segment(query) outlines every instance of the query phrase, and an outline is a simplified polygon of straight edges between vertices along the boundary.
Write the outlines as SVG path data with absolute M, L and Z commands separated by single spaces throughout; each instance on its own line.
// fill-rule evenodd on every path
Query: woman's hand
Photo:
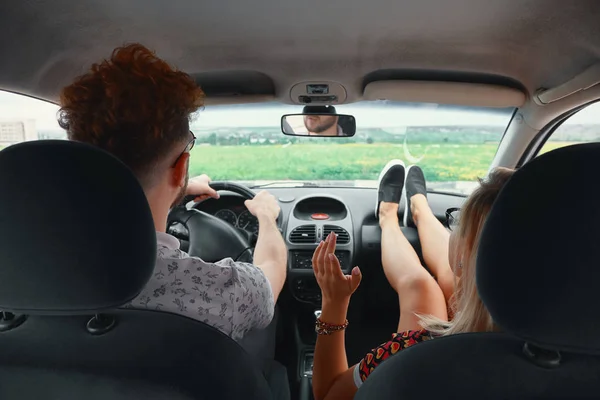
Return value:
M 360 284 L 361 274 L 358 267 L 353 268 L 351 275 L 347 276 L 343 274 L 338 259 L 334 254 L 336 245 L 337 235 L 331 233 L 326 239 L 319 244 L 312 258 L 312 263 L 315 276 L 322 292 L 322 312 L 318 322 L 343 328 L 347 325 L 346 315 L 348 310 L 350 297 Z M 347 356 L 345 350 L 345 329 L 338 329 L 328 334 L 319 334 L 316 341 L 314 357 L 313 384 L 315 399 L 335 398 L 337 399 L 341 397 L 336 393 L 328 395 L 336 380 L 346 373 L 350 378 L 348 388 L 356 388 L 352 381 L 353 369 L 348 369 Z M 349 395 L 343 398 L 350 398 L 353 396 Z M 345 392 L 354 392 L 346 390 Z
M 333 232 L 328 235 L 325 241 L 321 241 L 314 253 L 312 260 L 313 269 L 319 286 L 322 292 L 323 303 L 342 304 L 347 302 L 359 285 L 361 280 L 361 273 L 359 267 L 354 267 L 351 275 L 343 275 L 339 261 L 334 253 L 335 251 L 337 236 Z

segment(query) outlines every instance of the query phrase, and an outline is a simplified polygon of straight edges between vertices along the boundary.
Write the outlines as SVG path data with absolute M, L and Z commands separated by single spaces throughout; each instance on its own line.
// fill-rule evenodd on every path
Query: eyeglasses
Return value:
M 458 226 L 460 218 L 460 208 L 451 208 L 447 209 L 445 214 L 447 222 L 447 227 L 452 231 L 456 230 Z
M 183 151 L 182 151 L 175 161 L 173 165 L 177 164 L 177 163 L 183 154 L 188 153 L 192 150 L 195 144 L 196 138 L 193 132 L 190 130 L 189 132 L 192 137 L 192 138 L 187 144 Z

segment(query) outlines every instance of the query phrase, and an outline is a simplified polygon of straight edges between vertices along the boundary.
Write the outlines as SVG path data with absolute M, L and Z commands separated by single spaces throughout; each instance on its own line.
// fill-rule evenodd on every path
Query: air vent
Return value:
M 337 242 L 339 244 L 348 244 L 350 241 L 350 236 L 348 232 L 344 229 L 341 227 L 333 225 L 325 225 L 323 229 L 323 238 L 326 238 L 332 231 L 336 233 L 338 235 Z
M 290 234 L 289 241 L 292 243 L 301 243 L 314 244 L 316 241 L 316 225 L 303 225 L 294 229 Z

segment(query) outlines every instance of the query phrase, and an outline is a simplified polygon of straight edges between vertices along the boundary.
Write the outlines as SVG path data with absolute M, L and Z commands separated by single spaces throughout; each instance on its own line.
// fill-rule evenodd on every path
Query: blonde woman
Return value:
M 359 268 L 355 267 L 349 276 L 344 276 L 335 255 L 336 237 L 331 235 L 317 247 L 313 257 L 313 269 L 322 293 L 322 313 L 316 325 L 318 336 L 315 351 L 313 378 L 313 390 L 316 399 L 352 399 L 358 388 L 378 364 L 402 349 L 437 336 L 468 332 L 494 331 L 495 326 L 477 293 L 475 282 L 475 259 L 481 230 L 493 203 L 499 192 L 512 174 L 512 170 L 500 169 L 493 171 L 467 199 L 461 211 L 452 208 L 448 213 L 450 233 L 436 218 L 428 204 L 424 174 L 418 166 L 412 166 L 406 170 L 400 160 L 394 160 L 385 167 L 380 176 L 378 202 L 376 210 L 382 231 L 382 262 L 386 278 L 399 295 L 400 317 L 397 332 L 393 334 L 391 340 L 373 349 L 357 364 L 348 369 L 344 339 L 344 330 L 348 323 L 346 315 L 351 295 L 360 284 L 361 276 Z M 403 186 L 406 193 L 405 225 L 414 224 L 417 228 L 425 262 L 431 274 L 422 266 L 416 253 L 399 228 L 398 209 Z

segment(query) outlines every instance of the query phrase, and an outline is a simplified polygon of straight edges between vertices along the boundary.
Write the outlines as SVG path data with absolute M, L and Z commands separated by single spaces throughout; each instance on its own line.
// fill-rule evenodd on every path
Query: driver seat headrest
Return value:
M 541 155 L 515 172 L 496 200 L 489 214 L 481 235 L 477 258 L 477 286 L 480 296 L 496 324 L 503 330 L 542 348 L 600 355 L 600 326 L 596 312 L 600 307 L 600 182 L 597 175 L 600 168 L 600 143 L 567 146 Z
M 151 275 L 156 261 L 156 236 L 151 212 L 143 190 L 132 172 L 119 160 L 103 150 L 86 144 L 68 141 L 49 140 L 17 144 L 0 151 L 0 263 L 0 309 L 23 314 L 66 314 L 91 313 L 125 304 L 139 294 Z

